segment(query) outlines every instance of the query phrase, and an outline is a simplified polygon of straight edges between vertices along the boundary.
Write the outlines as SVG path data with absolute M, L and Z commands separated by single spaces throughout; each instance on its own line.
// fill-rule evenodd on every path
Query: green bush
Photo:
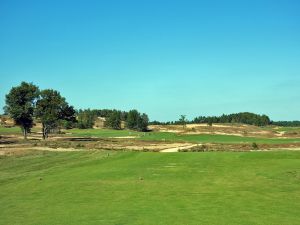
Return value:
M 252 144 L 252 148 L 255 150 L 259 149 L 259 145 L 258 147 L 257 143 L 253 142 Z

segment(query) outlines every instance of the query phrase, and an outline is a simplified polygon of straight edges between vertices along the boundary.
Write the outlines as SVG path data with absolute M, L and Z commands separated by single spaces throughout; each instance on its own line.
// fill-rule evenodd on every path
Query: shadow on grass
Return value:
M 83 142 L 87 141 L 85 142 L 92 141 L 101 141 L 106 139 L 100 138 L 96 138 L 82 137 L 83 138 L 79 137 L 75 137 L 77 138 L 64 138 L 63 141 L 69 141 L 78 142 L 83 141 Z

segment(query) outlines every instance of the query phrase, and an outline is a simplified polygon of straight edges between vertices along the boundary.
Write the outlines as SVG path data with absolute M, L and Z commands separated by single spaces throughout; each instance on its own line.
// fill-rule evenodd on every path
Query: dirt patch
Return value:
M 110 137 L 108 138 L 122 139 L 133 139 L 138 137 L 136 136 L 121 136 L 119 137 Z
M 193 147 L 197 146 L 197 144 L 190 144 L 188 145 L 181 145 L 174 147 L 161 150 L 160 152 L 164 153 L 177 152 L 181 150 L 188 149 L 189 149 Z
M 252 125 L 238 124 L 213 124 L 211 127 L 206 124 L 187 124 L 185 128 L 181 125 L 151 125 L 151 129 L 158 132 L 169 132 L 183 134 L 210 134 L 229 135 L 249 137 L 259 137 L 272 138 L 281 137 L 292 138 L 300 137 L 300 131 L 299 134 L 294 132 L 289 133 L 285 132 L 280 132 L 272 127 L 260 127 Z
M 59 134 L 58 135 L 52 134 L 49 139 L 43 140 L 36 138 L 34 134 L 30 134 L 28 140 L 23 140 L 22 135 L 9 135 L 1 136 L 0 141 L 0 155 L 4 155 L 11 152 L 18 154 L 21 151 L 33 150 L 52 151 L 71 151 L 94 150 L 138 151 L 166 152 L 189 151 L 249 151 L 253 149 L 252 143 L 231 143 L 226 144 L 216 143 L 206 143 L 204 148 L 196 146 L 196 143 L 190 142 L 176 141 L 176 142 L 156 140 L 142 140 L 133 136 L 128 136 L 110 137 L 106 138 L 102 137 L 76 137 L 66 136 Z M 199 126 L 199 124 L 195 125 L 193 130 L 189 128 L 184 129 L 179 125 L 160 126 L 163 128 L 172 130 L 178 129 L 178 133 L 183 135 L 190 134 L 207 134 L 230 135 L 252 137 L 288 138 L 284 135 L 279 137 L 274 135 L 272 132 L 279 132 L 272 130 L 266 130 L 253 126 L 233 126 L 229 127 L 224 125 L 220 127 Z M 295 149 L 300 148 L 300 143 L 288 143 L 284 144 L 258 144 L 258 149 Z

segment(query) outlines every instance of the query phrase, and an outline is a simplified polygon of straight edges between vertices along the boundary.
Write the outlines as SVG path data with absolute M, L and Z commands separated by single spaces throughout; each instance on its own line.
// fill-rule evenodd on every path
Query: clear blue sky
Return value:
M 47 1 L 27 1 L 0 0 L 0 108 L 4 107 L 5 95 L 12 87 L 23 81 L 33 82 L 42 88 L 52 88 L 60 91 L 70 104 L 78 108 L 114 108 L 125 110 L 135 108 L 149 115 L 151 120 L 176 120 L 181 113 L 187 115 L 189 120 L 198 115 L 218 115 L 225 113 L 248 111 L 268 115 L 275 120 L 300 120 L 300 0 L 243 0 L 187 1 L 165 0 L 76 1 L 51 0 Z

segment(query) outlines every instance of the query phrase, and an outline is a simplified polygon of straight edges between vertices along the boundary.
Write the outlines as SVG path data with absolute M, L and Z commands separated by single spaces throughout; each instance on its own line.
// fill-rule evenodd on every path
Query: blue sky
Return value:
M 199 1 L 166 1 L 160 0 L 112 1 L 29 1 L 0 0 L 0 108 L 5 105 L 5 95 L 11 87 L 17 85 L 22 81 L 32 82 L 42 88 L 52 88 L 60 91 L 70 104 L 78 108 L 114 108 L 126 110 L 135 108 L 148 114 L 151 120 L 174 120 L 184 113 L 190 120 L 199 115 L 218 115 L 225 113 L 248 111 L 268 115 L 274 120 L 300 120 L 300 2 L 291 0 Z

